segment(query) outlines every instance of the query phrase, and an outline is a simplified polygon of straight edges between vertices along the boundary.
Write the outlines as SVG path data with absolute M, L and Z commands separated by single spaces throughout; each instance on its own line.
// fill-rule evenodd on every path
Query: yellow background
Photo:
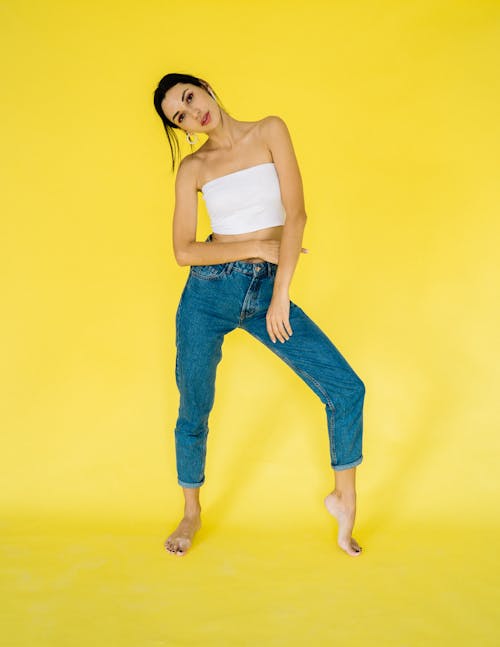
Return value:
M 1 218 L 2 498 L 3 645 L 141 647 L 227 645 L 498 645 L 498 461 L 499 457 L 498 346 L 500 3 L 494 1 L 212 2 L 11 2 L 1 4 L 2 213 Z M 289 126 L 302 173 L 308 218 L 302 254 L 291 287 L 291 296 L 331 338 L 366 384 L 364 460 L 357 470 L 358 508 L 355 536 L 365 551 L 351 559 L 336 546 L 336 527 L 321 500 L 333 488 L 324 408 L 315 394 L 279 359 L 239 329 L 225 339 L 211 420 L 205 485 L 201 490 L 204 525 L 189 554 L 180 559 L 165 552 L 161 544 L 180 519 L 183 501 L 176 479 L 173 432 L 178 402 L 174 371 L 174 313 L 188 272 L 174 263 L 171 240 L 174 178 L 170 171 L 170 148 L 151 99 L 159 79 L 168 72 L 186 72 L 208 80 L 232 116 L 245 121 L 279 114 Z M 200 197 L 198 241 L 211 231 Z M 183 155 L 191 150 L 181 137 Z

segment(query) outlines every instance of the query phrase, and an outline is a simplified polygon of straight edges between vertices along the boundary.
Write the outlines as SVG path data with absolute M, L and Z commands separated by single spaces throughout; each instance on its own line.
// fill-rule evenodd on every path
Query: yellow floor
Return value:
M 302 526 L 299 520 L 284 527 L 226 526 L 222 521 L 206 520 L 189 554 L 177 558 L 163 551 L 162 542 L 170 520 L 140 527 L 31 520 L 4 525 L 2 547 L 4 557 L 2 646 L 73 647 L 81 646 L 128 647 L 258 645 L 373 645 L 406 647 L 425 645 L 498 645 L 500 637 L 498 619 L 498 529 L 485 527 L 472 528 L 465 518 L 463 525 L 378 525 L 375 517 L 359 521 L 357 536 L 365 552 L 352 559 L 335 546 L 333 524 L 325 514 L 314 525 Z

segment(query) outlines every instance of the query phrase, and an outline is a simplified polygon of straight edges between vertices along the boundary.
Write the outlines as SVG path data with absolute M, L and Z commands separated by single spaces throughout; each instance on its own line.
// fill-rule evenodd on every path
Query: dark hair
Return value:
M 170 121 L 163 112 L 161 105 L 166 93 L 170 88 L 179 83 L 187 83 L 198 86 L 208 92 L 205 82 L 197 77 L 187 74 L 171 73 L 164 76 L 160 81 L 154 93 L 154 106 L 164 125 L 171 151 L 172 163 L 172 173 L 175 169 L 175 161 L 174 144 L 178 156 L 180 157 L 180 153 L 179 142 L 173 130 L 180 129 L 178 125 Z M 218 96 L 214 90 L 214 94 L 219 104 L 223 107 L 221 103 L 218 99 Z

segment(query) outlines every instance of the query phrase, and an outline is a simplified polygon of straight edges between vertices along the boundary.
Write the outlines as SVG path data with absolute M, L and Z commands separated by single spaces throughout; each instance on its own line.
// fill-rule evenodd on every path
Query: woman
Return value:
M 356 509 L 355 469 L 362 461 L 362 413 L 365 390 L 363 383 L 329 339 L 298 305 L 289 300 L 289 286 L 300 254 L 306 217 L 301 176 L 287 126 L 281 118 L 272 115 L 254 122 L 238 121 L 228 114 L 207 82 L 191 75 L 169 74 L 162 78 L 154 94 L 154 105 L 164 125 L 171 149 L 173 171 L 175 167 L 174 142 L 179 147 L 173 129 L 184 131 L 189 144 L 193 133 L 204 133 L 208 138 L 200 149 L 181 160 L 176 176 L 173 227 L 173 248 L 177 264 L 191 267 L 176 313 L 176 382 L 181 396 L 175 434 L 178 483 L 182 487 L 185 500 L 184 518 L 164 543 L 169 552 L 184 556 L 201 524 L 199 490 L 205 479 L 205 463 L 209 415 L 214 402 L 216 368 L 222 356 L 221 346 L 225 335 L 238 326 L 250 333 L 279 356 L 303 379 L 325 404 L 330 447 L 330 462 L 335 474 L 335 487 L 324 499 L 326 509 L 338 520 L 338 544 L 349 555 L 358 555 L 362 550 L 352 535 Z M 203 242 L 196 242 L 197 191 L 202 191 L 210 217 L 213 233 Z

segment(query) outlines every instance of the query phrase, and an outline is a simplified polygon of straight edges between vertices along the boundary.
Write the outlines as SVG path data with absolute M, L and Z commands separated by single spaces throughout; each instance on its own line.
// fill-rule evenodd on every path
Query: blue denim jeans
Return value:
M 205 481 L 205 465 L 209 415 L 214 404 L 216 369 L 221 359 L 224 336 L 236 328 L 244 329 L 282 359 L 317 395 L 325 406 L 330 450 L 330 465 L 335 470 L 342 470 L 356 466 L 362 462 L 363 407 L 365 391 L 364 384 L 327 336 L 300 307 L 290 300 L 289 320 L 293 333 L 288 340 L 272 342 L 266 329 L 266 315 L 272 295 L 277 265 L 270 262 L 251 263 L 237 260 L 218 264 L 191 266 L 176 312 L 176 381 L 180 396 L 175 438 L 178 484 L 185 488 L 199 488 Z M 205 242 L 213 240 L 211 234 Z

